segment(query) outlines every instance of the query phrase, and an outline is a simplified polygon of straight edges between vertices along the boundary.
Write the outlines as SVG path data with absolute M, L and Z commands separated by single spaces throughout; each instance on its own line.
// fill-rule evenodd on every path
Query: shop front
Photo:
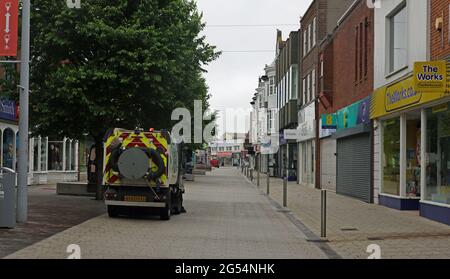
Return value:
M 371 123 L 369 114 L 370 108 L 370 98 L 366 98 L 340 110 L 336 113 L 337 131 L 333 134 L 332 138 L 336 140 L 336 192 L 339 194 L 352 197 L 369 203 L 373 203 L 373 187 L 371 174 L 372 164 L 372 134 Z
M 58 140 L 45 137 L 35 137 L 29 139 L 29 165 L 28 182 L 30 185 L 37 184 L 47 184 L 65 181 L 78 181 L 78 167 L 79 161 L 78 156 L 78 141 L 67 139 Z M 2 100 L 0 102 L 0 160 L 1 166 L 16 170 L 17 166 L 17 154 L 19 144 L 18 140 L 19 136 L 18 121 L 18 109 L 14 101 Z
M 278 174 L 280 178 L 286 177 L 286 169 L 288 172 L 288 181 L 297 181 L 298 176 L 297 175 L 297 147 L 296 140 L 289 138 L 285 138 L 285 133 L 289 130 L 285 129 L 287 130 L 282 130 L 279 136 L 279 144 L 280 144 L 278 152 L 279 156 L 275 157 L 276 160 L 278 160 Z
M 439 62 L 416 63 L 414 75 L 387 86 L 377 89 L 372 96 L 371 111 L 371 118 L 375 120 L 377 130 L 374 147 L 375 151 L 378 155 L 375 159 L 376 165 L 374 175 L 380 186 L 379 203 L 385 206 L 401 210 L 420 210 L 422 216 L 445 223 L 450 224 L 450 96 L 446 79 L 445 63 Z M 426 76 L 426 72 L 433 72 L 432 76 Z
M 319 128 L 320 126 L 321 128 L 319 135 L 320 137 L 320 173 L 321 189 L 325 189 L 331 191 L 336 192 L 336 151 L 336 140 L 332 136 L 336 131 L 337 127 L 336 114 L 335 113 L 331 114 L 325 114 L 321 116 Z
M 315 103 L 313 103 L 299 111 L 298 116 L 299 124 L 298 128 L 299 132 L 297 139 L 298 148 L 299 152 L 299 161 L 298 168 L 299 178 L 298 180 L 299 184 L 307 185 L 313 187 L 315 186 L 315 176 L 316 152 L 316 148 L 315 109 Z
M 18 142 L 18 109 L 15 102 L 7 100 L 0 100 L 0 162 L 2 167 L 5 167 L 16 170 L 16 158 Z

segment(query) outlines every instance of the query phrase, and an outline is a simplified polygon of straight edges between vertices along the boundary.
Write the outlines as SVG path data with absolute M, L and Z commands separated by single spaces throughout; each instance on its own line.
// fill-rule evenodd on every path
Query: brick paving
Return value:
M 235 168 L 220 168 L 204 176 L 197 176 L 195 182 L 186 183 L 187 193 L 185 197 L 185 206 L 188 212 L 180 216 L 173 216 L 170 221 L 160 221 L 158 217 L 143 217 L 111 219 L 103 215 L 71 228 L 6 257 L 9 258 L 67 258 L 66 247 L 71 244 L 80 245 L 82 258 L 167 258 L 184 259 L 211 258 L 215 259 L 244 258 L 270 259 L 275 258 L 327 258 L 328 254 L 320 246 L 307 241 L 308 237 L 268 200 L 266 196 L 260 193 L 257 189 L 247 182 Z
M 420 217 L 418 212 L 399 211 L 374 204 L 370 204 L 331 192 L 327 192 L 327 239 L 331 248 L 344 258 L 367 258 L 369 254 L 366 251 L 368 245 L 375 244 L 380 245 L 382 258 L 450 258 L 450 227 L 444 224 L 439 223 Z M 300 185 L 289 181 L 287 205 L 289 210 L 306 226 L 316 234 L 320 236 L 321 213 L 320 208 L 320 190 L 314 189 L 308 186 Z M 270 197 L 281 205 L 283 200 L 282 179 L 270 178 Z M 260 190 L 266 192 L 266 176 L 261 174 Z M 252 181 L 256 185 L 256 178 Z
M 15 229 L 0 229 L 0 258 L 24 248 L 85 221 L 105 213 L 105 207 L 103 202 L 96 201 L 88 197 L 62 196 L 56 195 L 56 185 L 43 185 L 39 186 L 29 186 L 29 214 L 28 223 L 24 224 L 18 224 Z

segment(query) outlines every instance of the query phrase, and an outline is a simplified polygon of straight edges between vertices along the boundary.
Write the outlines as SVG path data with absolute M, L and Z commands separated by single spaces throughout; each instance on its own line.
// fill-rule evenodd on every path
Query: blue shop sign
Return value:
M 13 121 L 17 121 L 17 115 L 16 111 L 17 111 L 16 105 L 14 101 L 4 100 L 0 100 L 0 119 L 10 120 Z

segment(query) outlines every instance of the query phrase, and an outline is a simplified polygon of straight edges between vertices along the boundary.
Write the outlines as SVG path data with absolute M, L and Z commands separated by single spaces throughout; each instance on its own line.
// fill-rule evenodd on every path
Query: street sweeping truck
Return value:
M 183 212 L 183 198 L 184 190 L 181 171 L 181 147 L 171 137 L 170 133 L 164 130 L 156 131 L 152 129 L 145 131 L 141 129 L 127 130 L 115 128 L 106 134 L 104 146 L 103 183 L 106 187 L 105 196 L 105 202 L 109 216 L 113 218 L 134 208 L 150 208 L 157 209 L 162 220 L 169 220 L 172 214 L 179 214 Z

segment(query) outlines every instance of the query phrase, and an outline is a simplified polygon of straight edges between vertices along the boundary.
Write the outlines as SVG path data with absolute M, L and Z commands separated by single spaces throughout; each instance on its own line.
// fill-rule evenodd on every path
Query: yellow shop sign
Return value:
M 371 112 L 370 117 L 373 119 L 385 116 L 392 113 L 417 106 L 442 98 L 446 96 L 445 87 L 438 92 L 432 91 L 418 91 L 414 85 L 414 77 L 410 77 L 392 85 L 379 88 L 373 94 L 371 100 Z
M 427 62 L 416 62 L 414 65 L 414 87 L 417 91 L 432 92 L 442 92 L 446 87 L 446 74 L 447 76 L 446 67 L 446 61 L 431 61 Z

